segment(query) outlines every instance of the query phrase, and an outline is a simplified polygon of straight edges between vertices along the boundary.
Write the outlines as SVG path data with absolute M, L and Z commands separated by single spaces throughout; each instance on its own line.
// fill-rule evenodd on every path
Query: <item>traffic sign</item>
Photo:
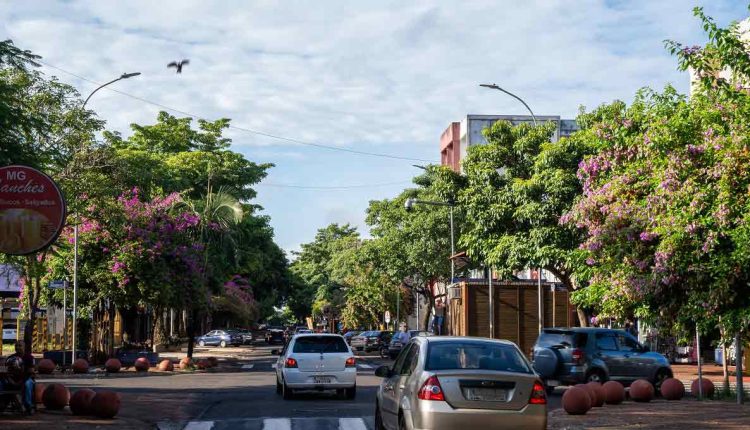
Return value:
M 386 311 L 385 314 L 385 323 L 388 324 L 391 322 L 391 315 L 389 311 Z
M 61 280 L 54 280 L 50 282 L 49 287 L 51 289 L 65 289 L 67 286 L 67 281 Z

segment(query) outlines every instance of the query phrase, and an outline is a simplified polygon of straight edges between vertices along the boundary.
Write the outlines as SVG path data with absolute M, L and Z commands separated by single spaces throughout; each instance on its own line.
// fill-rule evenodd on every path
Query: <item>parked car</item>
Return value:
M 640 343 L 631 335 L 623 330 L 600 328 L 547 328 L 539 336 L 533 349 L 532 363 L 534 368 L 543 379 L 549 392 L 557 385 L 571 385 L 591 381 L 604 382 L 608 380 L 615 380 L 627 385 L 637 379 L 648 379 L 658 388 L 664 379 L 672 377 L 672 372 L 668 360 L 662 355 L 651 351 Z
M 303 326 L 299 326 L 295 328 L 294 334 L 306 334 L 313 333 L 313 330 L 312 330 L 307 327 Z
M 235 332 L 241 336 L 243 345 L 251 344 L 254 340 L 253 334 L 249 330 L 241 329 L 234 330 L 234 333 Z
M 275 326 L 277 327 L 269 326 L 266 331 L 265 338 L 266 343 L 270 344 L 277 343 L 285 343 L 284 330 L 282 327 Z
M 230 345 L 235 346 L 241 345 L 243 343 L 242 336 L 238 333 L 227 330 L 213 330 L 197 338 L 196 341 L 200 347 L 217 345 L 223 348 Z
M 350 345 L 353 337 L 361 333 L 360 331 L 349 331 L 342 335 L 347 343 Z
M 14 320 L 13 322 L 7 322 L 3 323 L 2 328 L 2 337 L 3 343 L 9 343 L 16 342 L 17 338 L 16 336 L 17 332 L 17 324 Z
M 392 332 L 375 330 L 376 331 L 365 331 L 356 336 L 351 339 L 351 346 L 358 351 L 370 352 L 373 351 L 379 351 L 383 345 L 388 345 L 392 336 Z
M 464 428 L 545 429 L 547 424 L 547 400 L 544 386 L 518 347 L 510 341 L 466 337 L 416 336 L 403 349 L 392 366 L 382 366 L 376 369 L 375 375 L 383 378 L 376 395 L 375 416 L 375 429 L 449 429 Z
M 298 390 L 336 390 L 339 396 L 349 399 L 354 399 L 356 395 L 356 381 L 357 369 L 354 355 L 342 336 L 335 334 L 302 334 L 294 336 L 291 340 L 281 351 L 275 350 L 271 352 L 279 355 L 276 367 L 276 390 L 285 400 L 293 398 L 294 392 Z
M 402 349 L 403 345 L 398 336 L 397 337 L 398 332 L 392 334 L 392 338 L 388 344 L 388 355 L 391 359 L 395 359 Z M 432 333 L 430 332 L 418 330 L 409 330 L 410 338 L 412 338 L 420 336 L 424 337 L 428 336 L 432 336 Z

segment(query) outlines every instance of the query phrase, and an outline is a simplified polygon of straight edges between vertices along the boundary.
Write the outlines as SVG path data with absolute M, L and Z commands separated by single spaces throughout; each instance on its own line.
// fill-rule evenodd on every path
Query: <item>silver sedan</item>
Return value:
M 474 428 L 513 429 L 545 429 L 547 422 L 547 401 L 543 384 L 517 346 L 509 341 L 464 337 L 418 337 L 411 340 L 401 352 L 392 367 L 382 366 L 376 370 L 376 375 L 384 378 L 378 390 L 376 399 L 375 426 L 376 430 L 389 429 L 465 429 Z

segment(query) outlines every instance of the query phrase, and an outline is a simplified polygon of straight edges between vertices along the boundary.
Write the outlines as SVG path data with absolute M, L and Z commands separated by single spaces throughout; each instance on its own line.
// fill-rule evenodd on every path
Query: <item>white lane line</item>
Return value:
M 263 419 L 263 430 L 291 430 L 291 419 L 285 418 L 280 418 L 270 419 Z
M 240 367 L 243 369 L 252 369 L 254 366 L 254 364 L 245 364 Z
M 272 363 L 271 367 L 274 369 L 278 368 L 277 367 L 277 363 Z
M 373 367 L 373 366 L 366 364 L 359 364 L 358 367 L 362 369 L 372 369 Z
M 212 421 L 190 421 L 184 428 L 184 430 L 210 430 L 213 428 L 214 422 Z
M 362 418 L 339 418 L 339 430 L 368 430 Z

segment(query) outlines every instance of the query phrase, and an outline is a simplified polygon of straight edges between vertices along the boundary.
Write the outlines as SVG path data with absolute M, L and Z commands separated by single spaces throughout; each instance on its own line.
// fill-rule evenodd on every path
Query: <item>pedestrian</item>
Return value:
M 442 328 L 444 320 L 445 312 L 445 305 L 440 297 L 435 301 L 434 318 L 434 331 L 436 335 L 442 335 Z
M 403 344 L 401 345 L 406 345 L 410 340 L 410 335 L 409 333 L 407 324 L 403 321 L 400 325 L 400 332 L 395 335 L 398 340 Z
M 22 400 L 25 411 L 29 414 L 33 413 L 35 403 L 33 398 L 34 388 L 34 357 L 30 354 L 24 354 L 24 342 L 20 341 L 15 344 L 15 353 L 11 355 L 6 359 L 5 364 L 7 371 L 7 376 L 2 380 L 0 380 L 0 387 L 4 390 L 22 390 Z
M 638 334 L 637 329 L 635 324 L 632 320 L 628 319 L 627 319 L 625 323 L 625 330 L 634 337 L 638 339 Z

